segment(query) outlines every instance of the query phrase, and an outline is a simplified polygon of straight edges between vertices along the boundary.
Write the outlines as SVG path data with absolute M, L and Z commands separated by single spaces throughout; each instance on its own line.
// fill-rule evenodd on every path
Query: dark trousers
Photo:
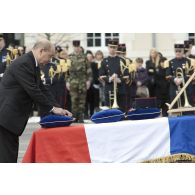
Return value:
M 18 154 L 19 142 L 19 137 L 16 135 L 12 133 L 6 129 L 4 127 L 0 126 L 0 163 L 17 163 Z

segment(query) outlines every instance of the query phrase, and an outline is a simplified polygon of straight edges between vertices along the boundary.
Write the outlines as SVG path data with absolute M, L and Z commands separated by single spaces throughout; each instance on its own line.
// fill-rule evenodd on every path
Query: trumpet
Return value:
M 176 71 L 176 76 L 177 78 L 181 78 L 182 80 L 182 86 L 185 86 L 185 82 L 183 69 L 181 68 L 177 68 Z M 192 107 L 189 103 L 186 90 L 184 90 L 184 107 L 187 108 Z M 179 98 L 178 101 L 178 107 L 181 107 L 181 98 Z M 181 86 L 178 86 L 178 94 L 181 90 Z
M 117 85 L 116 74 L 114 74 L 115 78 L 114 76 L 113 85 L 113 95 L 110 91 L 109 97 L 110 95 L 110 106 L 112 109 L 117 108 L 119 108 L 117 101 Z M 112 106 L 111 105 L 111 100 L 114 100 Z

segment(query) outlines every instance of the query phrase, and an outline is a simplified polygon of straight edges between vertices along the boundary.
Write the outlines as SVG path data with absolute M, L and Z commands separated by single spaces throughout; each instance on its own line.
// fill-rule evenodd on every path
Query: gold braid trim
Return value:
M 149 160 L 143 161 L 143 163 L 173 163 L 179 161 L 189 161 L 193 163 L 195 163 L 195 156 L 190 154 L 184 153 L 179 153 L 181 154 L 176 154 L 160 158 Z

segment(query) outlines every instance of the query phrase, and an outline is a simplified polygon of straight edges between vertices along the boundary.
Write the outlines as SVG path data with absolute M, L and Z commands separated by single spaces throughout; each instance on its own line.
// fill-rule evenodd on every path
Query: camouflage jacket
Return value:
M 87 62 L 86 55 L 82 54 L 77 54 L 73 53 L 69 55 L 69 58 L 71 62 L 71 64 L 68 71 L 67 82 L 72 83 L 85 83 L 87 81 L 92 81 L 92 72 L 90 64 Z

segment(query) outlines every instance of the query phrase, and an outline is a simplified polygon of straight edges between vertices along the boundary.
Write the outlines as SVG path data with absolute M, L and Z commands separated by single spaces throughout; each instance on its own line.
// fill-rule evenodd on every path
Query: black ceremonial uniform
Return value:
M 156 83 L 156 93 L 157 103 L 158 107 L 162 109 L 162 116 L 166 116 L 168 115 L 167 112 L 168 107 L 166 105 L 167 102 L 169 102 L 169 83 L 166 79 L 166 68 L 162 67 L 160 63 L 159 65 L 156 69 L 155 79 Z M 164 58 L 160 60 L 162 61 L 163 64 L 166 59 Z
M 176 77 L 176 69 L 178 68 L 182 68 L 184 73 L 184 76 L 185 80 L 187 79 L 186 74 L 186 69 L 191 66 L 191 60 L 187 58 L 183 57 L 179 59 L 175 58 L 169 61 L 168 62 L 168 67 L 166 71 L 166 77 L 170 82 L 170 88 L 169 93 L 170 97 L 170 101 L 174 101 L 172 100 L 174 99 L 176 95 L 176 90 L 177 92 L 178 88 L 174 82 L 174 80 Z
M 0 51 L 0 81 L 5 71 L 8 63 L 9 64 L 10 64 L 11 60 L 11 51 L 5 48 L 5 47 L 1 50 Z M 9 60 L 10 62 L 8 62 Z
M 60 61 L 56 59 L 54 62 L 56 63 L 50 63 L 46 65 L 41 68 L 43 79 L 44 77 L 44 83 L 50 91 L 59 105 L 61 106 L 59 107 L 65 108 L 66 98 L 66 92 L 65 73 L 57 73 L 56 75 L 57 65 L 59 62 Z
M 148 85 L 149 93 L 150 97 L 154 97 L 156 96 L 155 91 L 155 87 L 156 89 L 155 84 L 155 78 L 156 70 L 156 66 L 151 60 L 147 60 L 149 61 L 146 61 L 146 67 L 149 79 Z
M 124 80 L 123 76 L 128 76 L 128 72 L 127 68 L 124 72 L 122 72 L 121 63 L 126 64 L 125 60 L 119 57 L 120 56 L 115 56 L 113 57 L 109 56 L 105 58 L 104 58 L 101 64 L 101 67 L 99 71 L 99 77 L 104 76 L 105 84 L 105 105 L 108 106 L 112 106 L 112 102 L 110 102 L 110 100 L 109 93 L 113 93 L 113 84 L 112 80 L 110 83 L 109 79 L 114 73 L 118 75 L 118 77 L 121 81 L 121 83 L 117 83 L 117 101 L 120 108 L 120 109 L 125 110 L 125 93 L 126 95 L 125 88 L 125 78 Z

